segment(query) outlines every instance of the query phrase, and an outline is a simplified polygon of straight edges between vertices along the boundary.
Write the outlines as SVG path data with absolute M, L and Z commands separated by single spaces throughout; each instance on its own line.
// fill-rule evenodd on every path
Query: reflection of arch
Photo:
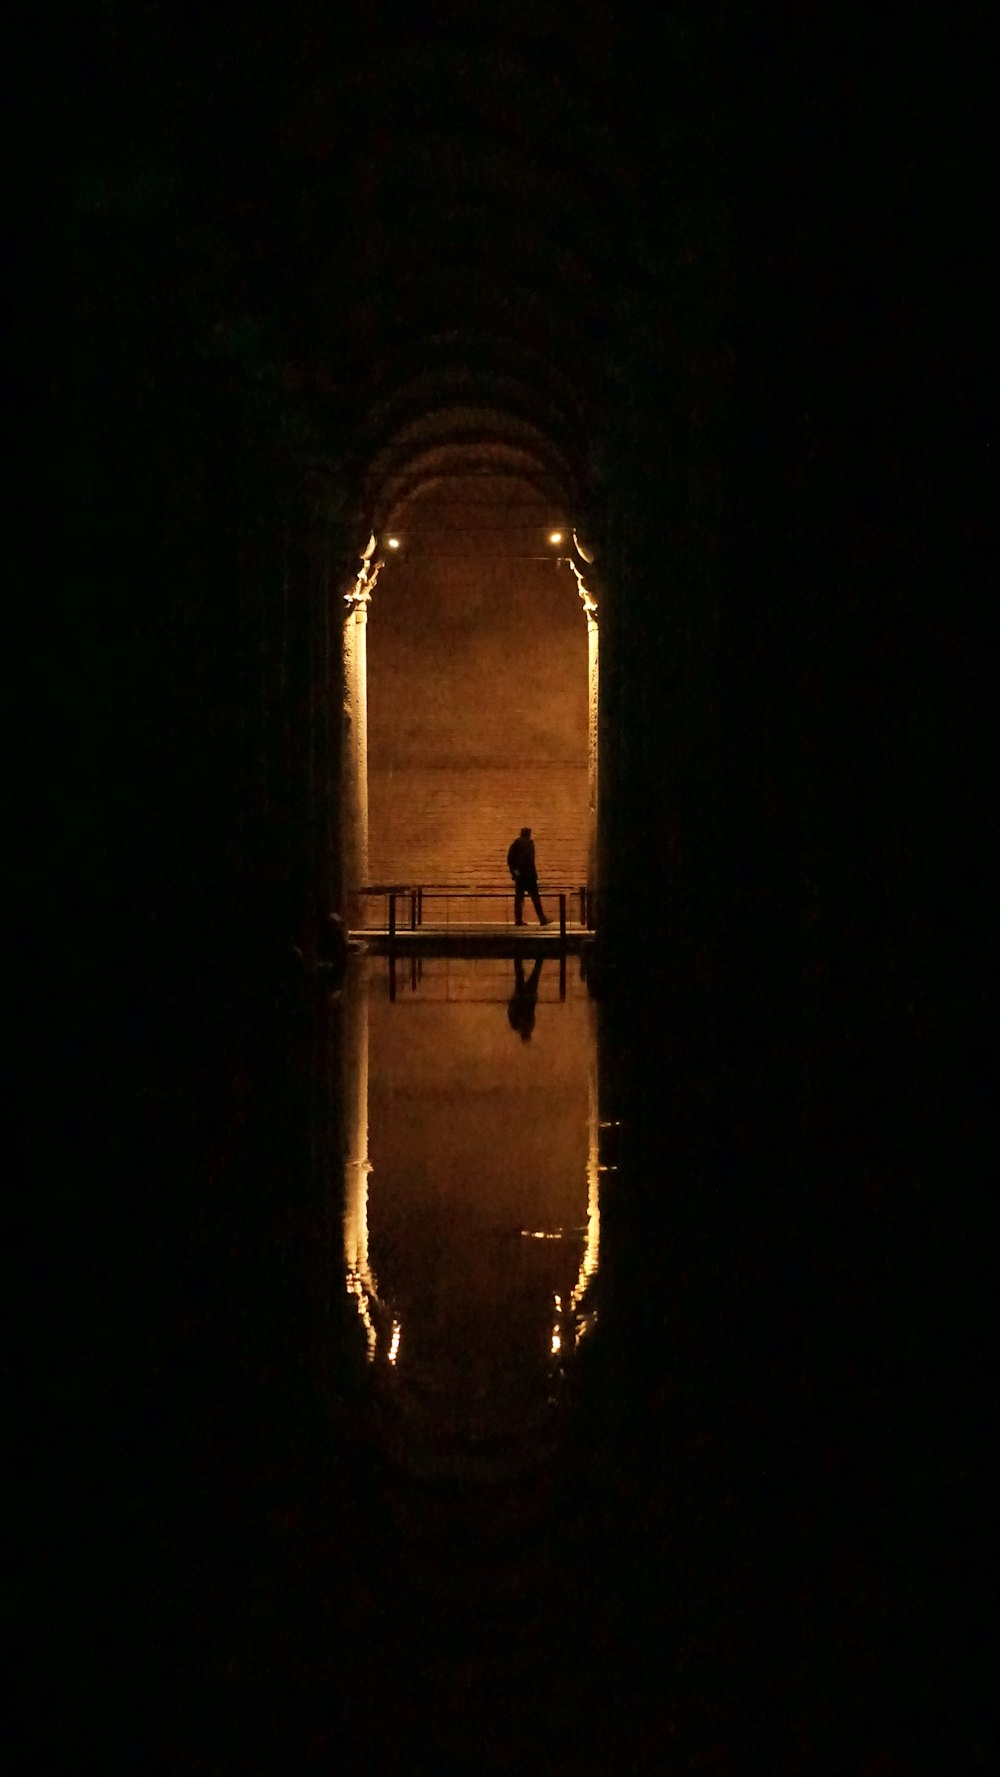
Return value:
M 370 1052 L 368 1001 L 369 983 L 366 966 L 357 964 L 350 970 L 342 1003 L 344 1010 L 344 1101 L 347 1142 L 344 1159 L 343 1260 L 346 1292 L 353 1298 L 365 1333 L 367 1359 L 371 1364 L 381 1356 L 394 1367 L 399 1357 L 403 1333 L 400 1319 L 381 1297 L 369 1250 L 369 1181 L 371 1173 L 368 1091 Z M 594 1291 L 600 1264 L 600 1076 L 597 1029 L 591 1005 L 588 1071 L 587 1149 L 586 1171 L 587 1217 L 584 1246 L 575 1285 L 565 1301 L 556 1293 L 549 1355 L 561 1359 L 576 1349 L 598 1319 Z M 578 1229 L 523 1229 L 522 1237 L 562 1239 Z

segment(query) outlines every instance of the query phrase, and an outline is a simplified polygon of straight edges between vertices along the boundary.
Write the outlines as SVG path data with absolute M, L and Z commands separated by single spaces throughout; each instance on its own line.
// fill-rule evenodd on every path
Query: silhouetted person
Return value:
M 530 1040 L 534 1026 L 538 989 L 543 958 L 539 956 L 534 961 L 530 976 L 525 978 L 523 962 L 519 955 L 514 958 L 515 978 L 515 990 L 508 1004 L 508 1018 L 512 1029 L 518 1032 L 524 1042 Z
M 544 926 L 551 923 L 545 914 L 540 900 L 535 855 L 535 849 L 530 827 L 524 827 L 508 849 L 507 858 L 508 867 L 514 882 L 514 909 L 516 925 L 523 925 L 523 905 L 525 894 L 529 896 L 536 912 L 540 924 Z

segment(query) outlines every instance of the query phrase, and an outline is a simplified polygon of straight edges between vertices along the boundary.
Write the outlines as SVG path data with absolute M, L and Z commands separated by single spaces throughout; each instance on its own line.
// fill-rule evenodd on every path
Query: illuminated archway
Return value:
M 363 923 L 363 891 L 378 882 L 496 884 L 508 838 L 527 818 L 548 842 L 542 865 L 550 879 L 587 888 L 587 909 L 595 907 L 597 887 L 599 632 L 592 554 L 574 528 L 573 471 L 543 432 L 522 417 L 477 408 L 437 409 L 403 426 L 373 462 L 368 489 L 372 528 L 345 600 L 343 667 L 345 734 L 343 795 L 343 901 L 352 925 Z M 371 758 L 370 743 L 368 622 L 376 585 L 378 609 L 393 580 L 407 591 L 411 637 L 394 636 L 397 655 L 410 646 L 416 665 L 408 682 L 399 662 L 384 707 L 406 708 L 410 732 L 401 781 L 392 786 L 393 764 Z M 447 660 L 445 611 L 460 596 L 465 655 Z M 420 751 L 428 745 L 428 723 L 437 772 L 431 809 Z M 511 735 L 526 734 L 524 756 L 506 760 Z M 549 827 L 525 809 L 551 803 Z

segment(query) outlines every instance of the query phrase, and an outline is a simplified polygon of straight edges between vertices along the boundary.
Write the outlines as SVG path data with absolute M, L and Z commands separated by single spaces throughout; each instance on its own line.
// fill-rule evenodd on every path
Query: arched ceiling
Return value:
M 616 394 L 614 372 L 650 239 L 667 236 L 681 152 L 681 94 L 693 61 L 678 10 L 641 24 L 610 0 L 507 0 L 503 8 L 470 7 L 467 1 L 366 0 L 362 6 L 247 0 L 234 23 L 226 8 L 206 9 L 193 43 L 166 8 L 154 7 L 156 33 L 112 0 L 97 32 L 123 98 L 134 93 L 129 155 L 141 169 L 148 155 L 161 155 L 197 327 L 300 403 L 311 438 L 326 430 L 315 460 L 326 463 L 359 530 L 441 464 L 435 454 L 449 445 L 474 469 L 488 449 L 520 451 L 520 466 L 550 496 L 582 512 L 593 494 L 595 447 Z M 150 85 L 148 64 L 154 52 L 159 74 Z
M 366 492 L 373 528 L 399 523 L 407 504 L 419 496 L 426 483 L 456 476 L 485 475 L 516 476 L 557 514 L 572 511 L 579 493 L 571 465 L 543 429 L 500 408 L 430 407 L 394 434 L 373 461 L 368 472 Z
M 352 450 L 348 469 L 358 537 L 394 521 L 427 482 L 455 474 L 516 473 L 553 511 L 583 515 L 591 502 L 593 446 L 607 396 L 623 274 L 641 230 L 634 149 L 607 110 L 601 45 L 622 58 L 623 38 L 610 8 L 590 4 L 578 39 L 552 9 L 515 8 L 490 23 L 469 24 L 468 9 L 444 9 L 438 28 L 397 15 L 387 49 L 359 68 L 347 132 L 330 121 L 313 117 L 313 205 L 318 215 L 327 179 L 333 203 L 346 194 L 350 239 L 335 292 L 324 272 L 328 316 L 338 341 L 349 341 L 332 378 L 350 385 Z M 310 329 L 322 352 L 323 306 L 314 299 Z

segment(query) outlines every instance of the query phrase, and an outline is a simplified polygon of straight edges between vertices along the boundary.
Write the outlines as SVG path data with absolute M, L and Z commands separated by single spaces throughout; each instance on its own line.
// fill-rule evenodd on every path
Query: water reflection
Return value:
M 556 1376 L 595 1322 L 600 1247 L 598 1057 L 594 1011 L 576 962 L 545 970 L 541 958 L 415 958 L 391 971 L 385 958 L 358 959 L 344 994 L 347 1131 L 344 1232 L 344 1275 L 364 1332 L 366 1357 L 399 1403 L 471 1433 L 514 1427 L 547 1406 Z
M 526 978 L 522 957 L 514 957 L 515 984 L 514 991 L 508 1004 L 508 1022 L 524 1041 L 530 1040 L 534 1028 L 537 1002 L 543 958 L 539 955 L 534 960 L 530 973 Z

